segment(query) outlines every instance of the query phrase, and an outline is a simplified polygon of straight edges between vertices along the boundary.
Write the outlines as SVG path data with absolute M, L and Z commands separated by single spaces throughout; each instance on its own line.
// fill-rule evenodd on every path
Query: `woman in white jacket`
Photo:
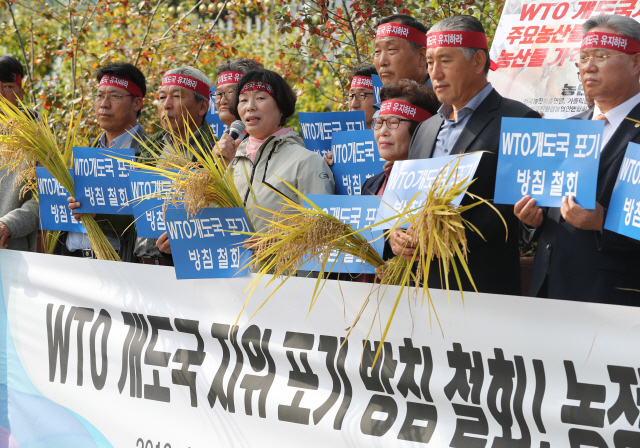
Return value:
M 231 137 L 221 138 L 220 145 L 229 167 L 233 170 L 235 184 L 243 200 L 255 231 L 259 232 L 265 229 L 273 211 L 281 210 L 283 201 L 276 191 L 299 203 L 303 201 L 282 180 L 288 183 L 304 194 L 334 194 L 335 186 L 333 175 L 322 157 L 316 153 L 305 148 L 303 140 L 289 128 L 285 127 L 286 119 L 295 113 L 296 94 L 280 75 L 270 70 L 258 70 L 245 73 L 238 83 L 236 96 L 230 106 L 230 112 L 244 123 L 249 137 L 242 142 L 233 155 L 232 151 L 226 151 L 225 141 Z M 267 210 L 257 209 L 254 204 Z

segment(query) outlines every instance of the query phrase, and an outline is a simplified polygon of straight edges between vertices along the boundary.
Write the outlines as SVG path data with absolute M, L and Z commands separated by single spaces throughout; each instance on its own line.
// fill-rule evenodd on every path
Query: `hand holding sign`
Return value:
M 575 202 L 574 197 L 570 196 L 568 198 L 563 196 L 562 201 L 561 213 L 565 221 L 577 228 L 584 230 L 593 230 L 602 231 L 604 222 L 604 209 L 597 201 L 595 204 L 596 208 L 593 210 L 589 210 L 585 209 Z
M 529 226 L 535 228 L 539 227 L 543 221 L 543 212 L 542 208 L 536 205 L 537 203 L 535 199 L 528 195 L 517 202 L 514 207 L 514 214 L 520 221 Z

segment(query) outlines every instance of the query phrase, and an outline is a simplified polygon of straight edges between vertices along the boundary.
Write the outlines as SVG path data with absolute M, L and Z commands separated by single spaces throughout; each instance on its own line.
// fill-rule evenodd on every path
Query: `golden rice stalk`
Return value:
M 189 130 L 189 139 L 184 139 L 175 134 L 171 134 L 173 144 L 162 148 L 148 146 L 148 142 L 138 141 L 159 160 L 155 163 L 124 161 L 132 167 L 160 175 L 172 181 L 172 188 L 161 195 L 165 200 L 165 205 L 170 204 L 175 205 L 183 203 L 188 216 L 196 215 L 201 209 L 210 206 L 214 206 L 226 208 L 239 207 L 243 208 L 244 204 L 235 186 L 233 178 L 233 171 L 229 170 L 223 158 L 212 155 L 212 149 L 196 140 L 191 130 Z M 140 200 L 157 198 L 158 194 L 150 197 L 141 197 Z M 124 160 L 117 157 L 112 157 L 118 160 Z M 218 145 L 214 137 L 214 145 Z
M 53 254 L 53 253 L 58 242 L 60 237 L 61 231 L 50 231 L 46 230 L 48 231 L 43 231 L 43 245 L 45 254 Z
M 22 162 L 28 167 L 39 164 L 46 168 L 71 195 L 75 197 L 73 180 L 68 170 L 71 163 L 72 148 L 75 144 L 79 118 L 75 118 L 72 110 L 71 117 L 64 146 L 60 147 L 49 126 L 46 114 L 36 119 L 7 101 L 4 97 L 0 97 L 0 126 L 4 131 L 0 136 L 0 152 L 10 170 L 24 170 L 19 166 Z M 91 245 L 98 259 L 120 261 L 117 254 L 94 219 L 90 214 L 82 214 L 82 221 L 87 231 Z
M 455 161 L 453 168 L 445 179 L 447 165 L 443 168 L 435 180 L 432 187 L 426 194 L 426 201 L 415 214 L 405 209 L 403 213 L 403 219 L 397 221 L 389 232 L 392 232 L 408 222 L 413 233 L 413 240 L 417 247 L 411 260 L 406 260 L 396 257 L 390 262 L 384 272 L 381 284 L 397 284 L 399 276 L 401 287 L 384 330 L 379 347 L 383 344 L 387 334 L 404 289 L 412 279 L 415 286 L 414 297 L 417 302 L 418 287 L 422 286 L 422 302 L 427 294 L 428 298 L 429 310 L 433 310 L 438 319 L 428 286 L 429 271 L 433 260 L 438 260 L 442 287 L 447 291 L 448 301 L 450 297 L 449 273 L 453 271 L 463 302 L 464 299 L 460 277 L 461 269 L 466 274 L 477 293 L 477 291 L 467 264 L 467 249 L 466 228 L 476 232 L 483 238 L 478 229 L 462 217 L 462 213 L 481 204 L 487 204 L 499 215 L 508 231 L 506 223 L 498 211 L 490 202 L 466 191 L 474 180 L 452 178 L 462 157 L 461 155 Z M 465 206 L 454 206 L 453 201 L 461 194 L 465 194 L 477 201 Z M 380 347 L 374 358 L 374 364 L 380 354 Z M 421 192 L 407 202 L 412 203 Z M 414 264 L 417 264 L 415 273 L 413 273 Z

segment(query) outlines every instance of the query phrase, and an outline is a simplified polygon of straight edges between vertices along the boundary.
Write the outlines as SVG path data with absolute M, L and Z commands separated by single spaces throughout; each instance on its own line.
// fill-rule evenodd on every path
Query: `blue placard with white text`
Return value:
M 251 251 L 243 249 L 242 243 L 250 236 L 236 232 L 251 232 L 249 221 L 243 208 L 205 208 L 196 215 L 188 219 L 185 209 L 169 209 L 166 213 L 166 222 L 177 279 L 226 278 L 248 275 L 248 268 L 243 269 L 249 261 L 251 255 Z
M 38 199 L 40 211 L 40 229 L 54 231 L 67 231 L 82 232 L 86 233 L 84 226 L 79 222 L 75 220 L 73 214 L 69 208 L 67 199 L 70 195 L 55 178 L 43 167 L 37 167 L 36 170 L 38 195 Z M 73 171 L 69 170 L 71 174 L 73 179 Z
M 380 204 L 380 199 L 374 195 L 352 196 L 322 195 L 307 195 L 310 201 L 326 212 L 357 229 L 362 229 L 375 223 L 377 210 Z M 332 251 L 325 267 L 325 272 L 338 272 L 355 274 L 364 273 L 375 273 L 375 268 L 368 264 L 364 263 L 358 258 L 350 254 L 337 254 L 337 251 Z M 381 230 L 375 228 L 363 232 L 362 236 L 370 242 L 378 253 L 382 254 L 384 243 Z M 315 259 L 306 262 L 297 269 L 305 271 L 320 271 L 322 261 Z M 307 208 L 311 208 L 307 203 Z
M 373 91 L 374 89 L 375 104 L 377 104 L 381 102 L 380 97 L 380 91 L 383 86 L 381 79 L 378 75 L 372 75 Z
M 562 207 L 562 196 L 574 196 L 576 202 L 586 209 L 594 209 L 599 161 L 601 149 L 604 121 L 580 120 L 563 120 L 523 118 L 503 118 L 502 122 L 494 202 L 500 204 L 514 204 L 527 195 L 536 199 L 536 205 L 546 207 Z
M 393 217 L 404 210 L 409 203 L 409 209 L 414 209 L 424 204 L 426 200 L 427 194 L 437 181 L 437 185 L 441 185 L 448 180 L 447 186 L 451 186 L 467 178 L 472 180 L 483 153 L 474 153 L 466 155 L 456 155 L 425 159 L 395 162 L 384 191 L 377 216 L 377 222 Z M 452 201 L 452 205 L 459 205 L 464 195 L 462 194 Z M 391 222 L 384 227 L 389 229 L 392 225 Z M 419 192 L 425 193 L 414 197 Z M 456 167 L 456 159 L 460 160 Z M 407 223 L 402 227 L 408 227 Z
M 383 171 L 384 159 L 380 158 L 373 130 L 365 130 L 361 131 L 334 132 L 331 147 L 334 163 L 331 167 L 334 176 L 337 195 L 360 195 L 362 186 L 367 179 Z
M 161 196 L 167 193 L 170 189 L 172 185 L 172 181 L 157 173 L 135 170 L 129 170 L 129 181 L 131 186 L 132 196 L 131 205 L 135 219 L 137 236 L 143 238 L 157 238 L 167 231 L 163 215 L 164 198 L 160 197 L 156 198 L 148 198 L 140 201 L 140 197 L 147 197 L 151 195 Z M 169 204 L 167 208 L 177 208 Z
M 74 169 L 74 180 L 76 199 L 82 206 L 75 210 L 80 213 L 91 213 L 129 215 L 133 214 L 128 202 L 131 196 L 129 180 L 128 181 L 129 168 L 127 163 L 113 158 L 117 157 L 131 161 L 135 159 L 133 149 L 129 148 L 109 149 L 105 148 L 73 147 Z
M 215 102 L 215 97 L 216 87 L 211 87 L 210 105 L 209 109 L 205 118 L 210 125 L 214 135 L 217 138 L 221 138 L 224 133 L 228 130 L 228 126 L 220 120 L 216 107 Z
M 333 132 L 362 130 L 366 130 L 366 121 L 364 111 L 348 111 L 344 112 L 299 113 L 300 124 L 306 148 L 316 152 L 323 156 L 330 150 L 331 146 Z
M 628 146 L 615 184 L 608 210 L 604 227 L 606 229 L 635 239 L 640 241 L 640 145 L 630 142 Z

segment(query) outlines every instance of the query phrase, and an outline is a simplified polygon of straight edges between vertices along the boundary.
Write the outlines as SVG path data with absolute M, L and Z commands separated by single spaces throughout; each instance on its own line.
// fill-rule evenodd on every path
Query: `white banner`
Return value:
M 362 344 L 367 337 L 376 347 L 398 291 L 390 287 L 382 297 L 375 293 L 344 347 L 340 342 L 372 289 L 368 284 L 328 281 L 314 309 L 308 312 L 315 280 L 293 278 L 251 319 L 268 294 L 258 291 L 243 314 L 244 291 L 251 278 L 177 281 L 172 268 L 49 256 L 1 250 L 0 255 L 2 294 L 0 345 L 0 447 L 112 447 L 123 448 L 286 447 L 420 447 L 639 447 L 638 415 L 639 317 L 634 308 L 504 296 L 466 294 L 464 307 L 459 294 L 451 294 L 450 309 L 444 292 L 432 291 L 441 327 L 427 306 L 402 297 L 385 344 L 383 357 L 372 370 L 373 347 Z M 231 330 L 239 316 L 237 332 Z
M 640 15 L 640 3 L 636 0 L 601 0 L 597 1 L 579 0 L 544 0 L 540 1 L 520 0 L 506 0 L 489 56 L 501 67 L 496 71 L 490 73 L 489 79 L 501 95 L 522 102 L 533 109 L 544 114 L 544 118 L 567 118 L 588 108 L 576 65 L 582 38 L 582 24 L 593 16 L 604 14 L 616 14 L 636 18 Z

